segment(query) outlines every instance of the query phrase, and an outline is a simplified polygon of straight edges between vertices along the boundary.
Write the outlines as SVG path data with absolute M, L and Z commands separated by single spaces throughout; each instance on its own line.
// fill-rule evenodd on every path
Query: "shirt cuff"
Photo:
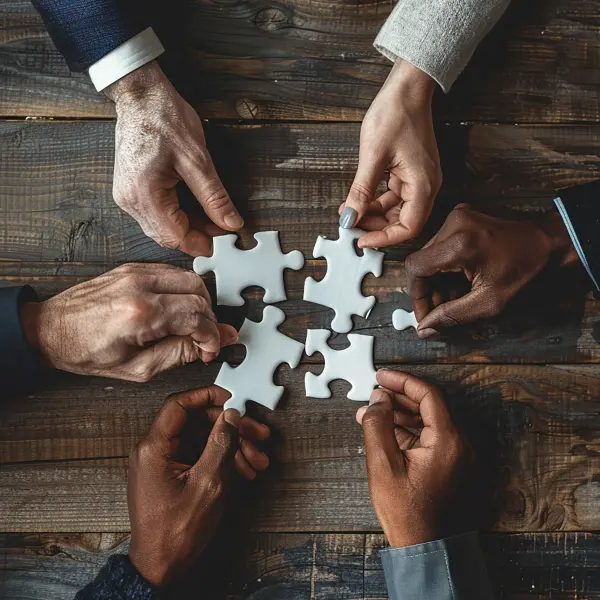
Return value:
M 460 598 L 466 600 L 492 600 L 493 596 L 484 560 L 480 549 L 478 537 L 475 532 L 469 533 L 405 548 L 387 549 L 380 552 L 384 569 L 390 600 L 418 600 L 422 598 L 433 598 L 441 600 Z
M 101 91 L 126 75 L 155 59 L 164 52 L 164 48 L 152 28 L 148 28 L 110 52 L 90 67 L 88 73 L 97 91 Z

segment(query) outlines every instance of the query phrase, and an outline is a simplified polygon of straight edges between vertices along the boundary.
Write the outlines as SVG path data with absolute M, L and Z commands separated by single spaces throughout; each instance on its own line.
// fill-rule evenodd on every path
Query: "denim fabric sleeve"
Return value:
M 45 371 L 41 355 L 28 342 L 21 326 L 21 308 L 24 302 L 37 302 L 37 296 L 33 289 L 28 286 L 0 288 L 0 395 L 8 395 L 26 393 L 38 385 Z
M 381 554 L 390 600 L 493 600 L 493 595 L 484 560 L 480 548 L 477 534 L 475 532 L 404 548 L 382 550 Z
M 51 37 L 58 50 L 63 54 L 72 71 L 83 72 L 100 59 L 148 27 L 141 11 L 137 10 L 132 6 L 133 0 L 33 0 L 33 4 L 40 13 Z
M 126 555 L 118 554 L 111 556 L 94 581 L 78 592 L 74 600 L 160 600 L 163 596 L 159 589 L 153 586 L 139 574 Z

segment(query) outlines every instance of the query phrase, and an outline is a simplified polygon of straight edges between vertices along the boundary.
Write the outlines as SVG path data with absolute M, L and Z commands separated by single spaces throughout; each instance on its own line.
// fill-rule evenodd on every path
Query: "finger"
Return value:
M 211 158 L 206 154 L 203 168 L 199 169 L 191 166 L 186 166 L 181 169 L 181 174 L 185 182 L 202 206 L 207 215 L 217 226 L 229 231 L 236 231 L 243 227 L 244 221 L 232 202 L 219 177 Z
M 172 456 L 176 454 L 179 443 L 181 432 L 186 422 L 190 410 L 203 409 L 218 402 L 225 401 L 222 396 L 228 397 L 228 392 L 216 386 L 211 386 L 172 395 L 168 397 L 165 403 L 154 420 L 148 437 L 152 440 L 153 444 L 166 456 Z
M 187 214 L 180 207 L 175 188 L 170 189 L 148 190 L 147 194 L 153 201 L 143 203 L 144 211 L 131 211 L 132 216 L 137 220 L 145 234 L 153 239 L 161 246 L 173 249 L 178 249 L 192 256 L 206 256 L 211 254 L 212 248 L 212 239 L 199 230 L 191 228 Z
M 364 159 L 359 159 L 359 164 L 357 172 L 346 199 L 344 208 L 340 217 L 340 226 L 344 228 L 351 228 L 356 226 L 366 214 L 371 203 L 373 201 L 375 192 L 379 184 L 384 177 L 384 167 L 378 163 Z
M 475 288 L 463 297 L 443 303 L 436 307 L 419 322 L 417 333 L 430 329 L 435 329 L 463 325 L 495 316 L 501 312 L 505 304 L 500 294 L 487 287 Z
M 256 448 L 256 446 L 247 440 L 242 439 L 240 447 L 243 456 L 254 471 L 263 471 L 267 469 L 269 465 L 269 460 L 268 456 Z
M 239 336 L 237 330 L 232 326 L 227 324 L 217 323 L 216 325 L 219 332 L 220 340 L 220 349 L 236 344 L 238 342 Z M 200 354 L 200 358 L 206 365 L 216 359 L 219 353 L 218 352 L 208 351 L 203 349 L 201 343 L 193 340 L 193 342 Z
M 212 429 L 202 455 L 196 464 L 192 467 L 191 472 L 201 478 L 208 477 L 216 481 L 226 481 L 234 463 L 234 458 L 239 447 L 239 430 L 240 414 L 235 409 L 228 409 L 220 415 Z
M 396 463 L 398 449 L 395 434 L 392 400 L 388 392 L 381 389 L 375 389 L 372 394 L 369 406 L 364 409 L 361 421 L 364 436 L 368 470 L 375 472 L 377 467 L 381 464 L 389 464 Z
M 440 392 L 437 387 L 414 376 L 404 372 L 381 369 L 377 373 L 377 380 L 379 384 L 397 393 L 404 394 L 418 404 L 424 430 L 428 429 L 433 433 L 438 435 L 454 429 L 446 405 Z
M 241 437 L 247 440 L 254 441 L 266 441 L 270 436 L 271 432 L 268 426 L 258 422 L 250 417 L 245 416 L 241 419 L 239 429 Z M 213 423 L 216 422 L 222 411 L 222 407 L 215 406 L 214 408 L 210 408 L 207 412 L 209 420 Z M 225 396 L 224 403 L 229 396 Z
M 239 449 L 236 453 L 234 461 L 236 471 L 246 480 L 251 481 L 255 479 L 257 475 L 256 471 L 252 468 Z

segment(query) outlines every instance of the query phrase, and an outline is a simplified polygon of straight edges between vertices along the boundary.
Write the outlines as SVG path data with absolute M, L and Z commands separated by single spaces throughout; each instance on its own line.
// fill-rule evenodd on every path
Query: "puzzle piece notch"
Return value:
M 286 254 L 282 253 L 277 230 L 267 232 L 259 232 L 254 235 L 258 245 L 248 250 L 240 250 L 235 245 L 239 236 L 233 234 L 215 237 L 213 243 L 213 255 L 209 257 L 196 257 L 192 267 L 199 276 L 211 271 L 215 273 L 218 305 L 241 306 L 245 303 L 240 291 L 250 286 L 256 285 L 265 289 L 263 299 L 267 305 L 286 300 L 283 272 L 287 267 L 297 271 L 304 266 L 304 255 L 297 249 Z
M 223 364 L 216 379 L 215 384 L 231 392 L 231 398 L 224 404 L 224 409 L 234 408 L 244 415 L 246 402 L 250 400 L 274 410 L 282 396 L 284 388 L 273 383 L 273 376 L 279 365 L 285 362 L 292 368 L 296 368 L 302 356 L 304 345 L 278 331 L 278 326 L 284 322 L 285 314 L 280 308 L 269 306 L 264 308 L 262 321 L 256 322 L 246 319 L 239 332 L 238 344 L 246 345 L 246 357 L 240 365 L 234 368 L 227 363 Z
M 411 327 L 417 329 L 418 323 L 414 311 L 410 312 L 402 309 L 398 309 L 393 312 L 392 317 L 392 321 L 393 327 L 397 330 L 401 331 L 407 329 Z
M 367 274 L 372 273 L 376 278 L 382 275 L 384 254 L 374 249 L 364 249 L 362 256 L 358 255 L 354 247 L 354 241 L 363 235 L 363 231 L 356 229 L 347 229 L 339 228 L 339 239 L 334 241 L 318 236 L 313 252 L 313 258 L 325 258 L 327 262 L 327 271 L 325 277 L 318 282 L 309 276 L 305 281 L 304 300 L 330 307 L 336 312 L 331 325 L 333 330 L 339 333 L 347 333 L 353 328 L 352 314 L 367 318 L 377 299 L 373 296 L 365 297 L 361 290 L 362 281 Z
M 374 336 L 351 334 L 347 336 L 350 343 L 348 348 L 337 351 L 331 348 L 328 343 L 331 332 L 327 330 L 307 330 L 305 352 L 309 356 L 317 352 L 321 353 L 325 359 L 325 365 L 322 373 L 318 375 L 308 372 L 305 376 L 305 388 L 307 397 L 320 398 L 331 398 L 329 383 L 334 380 L 341 379 L 348 381 L 352 386 L 347 395 L 348 399 L 358 401 L 368 401 L 373 390 L 377 386 L 376 371 L 373 365 L 373 354 Z

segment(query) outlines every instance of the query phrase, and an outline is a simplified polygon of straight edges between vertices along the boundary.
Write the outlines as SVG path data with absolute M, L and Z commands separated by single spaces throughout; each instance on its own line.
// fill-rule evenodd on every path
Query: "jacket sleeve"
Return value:
M 600 180 L 585 184 L 561 190 L 555 200 L 556 205 L 568 231 L 575 248 L 582 263 L 595 286 L 597 292 L 600 292 Z
M 72 71 L 83 72 L 103 57 L 144 30 L 148 25 L 138 11 L 134 11 L 130 5 L 131 0 L 33 0 L 34 5 L 40 13 L 55 45 L 65 57 Z
M 110 557 L 106 564 L 98 574 L 95 580 L 77 593 L 74 600 L 159 600 L 164 597 L 158 588 L 154 587 L 139 574 L 126 555 L 117 554 Z
M 478 45 L 500 18 L 509 4 L 510 0 L 399 0 L 379 33 L 374 44 L 377 50 L 393 61 L 399 58 L 404 59 L 428 74 L 447 92 L 468 63 Z
M 32 288 L 28 286 L 0 288 L 0 395 L 6 394 L 10 395 L 29 391 L 38 383 L 45 371 L 41 355 L 29 344 L 22 329 L 20 315 L 22 305 L 26 302 L 37 302 L 37 296 Z
M 390 600 L 493 600 L 492 590 L 476 532 L 405 548 L 382 550 L 381 554 Z

